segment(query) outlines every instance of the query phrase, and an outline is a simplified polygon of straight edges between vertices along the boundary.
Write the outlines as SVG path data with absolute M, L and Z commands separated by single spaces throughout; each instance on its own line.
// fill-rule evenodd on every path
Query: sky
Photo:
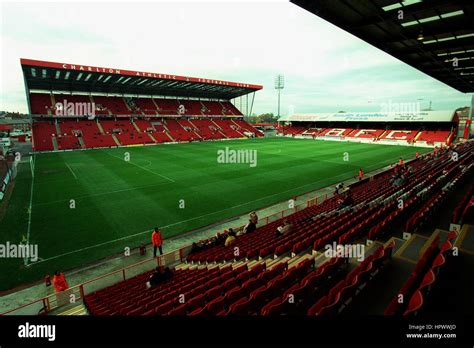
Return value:
M 275 75 L 284 74 L 285 86 L 281 94 L 281 114 L 351 111 L 380 111 L 381 105 L 389 103 L 419 103 L 421 109 L 428 107 L 431 101 L 433 110 L 452 110 L 470 104 L 470 95 L 459 92 L 413 68 L 316 16 L 286 1 L 237 1 L 103 2 L 47 2 L 33 1 L 25 2 L 1 0 L 0 91 L 0 110 L 27 112 L 26 100 L 20 58 L 108 67 L 233 81 L 263 85 L 263 89 L 255 94 L 253 112 L 257 114 L 270 112 L 277 113 L 277 93 L 274 88 Z

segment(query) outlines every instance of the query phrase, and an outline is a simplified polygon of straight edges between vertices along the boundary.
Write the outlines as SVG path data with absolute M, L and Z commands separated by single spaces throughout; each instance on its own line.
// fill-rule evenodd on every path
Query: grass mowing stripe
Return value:
M 148 231 L 155 226 L 168 226 L 162 233 L 167 238 L 282 201 L 294 196 L 324 187 L 344 178 L 355 176 L 359 167 L 363 167 L 366 172 L 415 153 L 428 150 L 409 147 L 292 139 L 259 139 L 162 145 L 121 149 L 102 149 L 72 152 L 41 154 L 37 156 L 30 241 L 39 245 L 39 256 L 44 260 L 33 267 L 23 268 L 12 260 L 0 265 L 0 290 L 30 280 L 38 279 L 55 269 L 67 270 L 123 251 L 124 245 L 133 247 L 149 241 Z M 217 151 L 226 147 L 233 149 L 254 149 L 258 151 L 258 162 L 254 169 L 245 164 L 217 164 Z M 14 217 L 20 215 L 19 204 L 13 204 L 9 217 L 0 224 L 8 231 L 26 230 L 27 216 L 25 206 L 25 221 Z M 134 163 L 128 167 L 118 161 L 124 150 L 130 153 Z M 13 201 L 26 185 L 30 192 L 31 177 L 28 182 L 24 181 L 13 192 Z M 66 160 L 74 171 L 79 169 L 76 180 L 66 168 Z M 67 202 L 73 197 L 76 201 L 76 209 L 70 209 Z M 179 209 L 178 202 L 181 198 L 186 201 L 186 209 Z M 346 151 L 350 153 L 350 162 L 344 162 L 342 154 Z M 27 206 L 29 194 L 25 192 L 21 201 Z M 159 175 L 164 175 L 176 182 L 172 183 Z M 8 235 L 7 240 L 16 238 Z

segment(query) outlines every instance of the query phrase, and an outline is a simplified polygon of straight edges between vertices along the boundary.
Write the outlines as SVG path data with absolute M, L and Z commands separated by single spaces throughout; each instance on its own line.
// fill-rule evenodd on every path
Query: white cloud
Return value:
M 336 111 L 340 108 L 364 107 L 370 101 L 404 98 L 431 98 L 444 107 L 453 108 L 467 103 L 469 98 L 434 80 L 291 3 L 281 1 L 241 2 L 219 1 L 197 2 L 106 2 L 31 3 L 15 2 L 2 3 L 1 46 L 1 109 L 26 111 L 22 73 L 19 61 L 20 57 L 144 71 L 150 71 L 262 84 L 264 89 L 256 94 L 254 112 L 276 112 L 276 93 L 273 88 L 275 74 L 285 74 L 286 87 L 282 94 L 282 112 L 286 113 L 292 104 L 297 113 L 303 109 L 307 112 L 321 110 Z

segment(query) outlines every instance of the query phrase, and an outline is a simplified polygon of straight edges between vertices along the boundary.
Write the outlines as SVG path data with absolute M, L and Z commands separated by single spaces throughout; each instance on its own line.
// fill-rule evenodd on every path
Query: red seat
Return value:
M 168 315 L 173 316 L 182 316 L 186 315 L 187 309 L 187 304 L 181 304 L 168 312 Z
M 242 298 L 235 303 L 231 305 L 229 309 L 229 313 L 235 315 L 248 315 L 249 313 L 249 300 L 246 298 Z

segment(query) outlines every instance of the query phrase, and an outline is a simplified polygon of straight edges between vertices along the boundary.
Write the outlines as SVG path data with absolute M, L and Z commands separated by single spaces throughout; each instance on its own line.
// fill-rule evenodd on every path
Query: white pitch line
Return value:
M 76 180 L 78 180 L 77 176 L 76 175 L 68 163 L 65 163 L 65 164 L 68 168 Z
M 196 217 L 174 223 L 160 227 L 162 228 L 166 228 L 170 227 L 211 215 L 213 215 L 225 211 L 250 204 L 277 195 L 295 190 L 304 187 L 318 183 L 327 179 L 322 179 L 308 184 L 302 185 L 298 187 L 283 191 L 270 195 L 254 200 L 213 212 Z M 96 245 L 90 246 L 69 252 L 65 253 L 41 260 L 37 262 L 29 264 L 28 266 L 55 259 L 94 248 L 130 238 L 143 234 L 147 233 L 151 233 L 151 229 L 145 231 L 139 232 L 135 234 L 104 242 Z M 347 175 L 347 173 L 342 173 L 331 178 L 336 178 Z M 115 156 L 110 155 L 114 158 Z
M 159 176 L 173 183 L 176 181 L 166 176 L 155 172 L 145 167 L 139 165 L 130 161 L 126 161 L 122 158 L 111 154 L 106 151 L 103 151 L 107 154 L 112 157 L 116 158 L 125 162 L 126 163 L 131 164 L 141 169 L 151 173 L 155 175 Z M 148 162 L 151 164 L 151 163 L 149 160 Z
M 161 226 L 162 229 L 170 227 L 211 215 L 219 213 L 232 209 L 243 206 L 277 195 L 310 185 L 323 181 L 325 179 L 314 182 L 284 191 L 270 195 L 251 201 L 250 201 L 230 207 L 224 209 L 199 216 L 185 220 L 179 221 L 165 226 Z M 34 265 L 43 262 L 59 258 L 65 256 L 80 252 L 98 247 L 133 237 L 143 234 L 147 233 L 151 233 L 151 229 L 137 233 L 135 234 L 126 236 L 116 239 L 104 242 L 96 245 L 90 246 L 58 255 L 48 258 L 42 260 L 29 265 Z M 333 177 L 338 177 L 347 174 L 345 173 Z
M 34 189 L 34 173 L 33 171 L 31 187 L 30 192 L 30 198 L 28 212 L 28 216 L 27 233 L 27 237 L 26 244 L 29 245 L 30 235 L 31 230 L 32 210 L 33 195 Z M 26 256 L 25 255 L 24 261 L 24 265 L 27 266 L 28 264 L 28 260 Z

